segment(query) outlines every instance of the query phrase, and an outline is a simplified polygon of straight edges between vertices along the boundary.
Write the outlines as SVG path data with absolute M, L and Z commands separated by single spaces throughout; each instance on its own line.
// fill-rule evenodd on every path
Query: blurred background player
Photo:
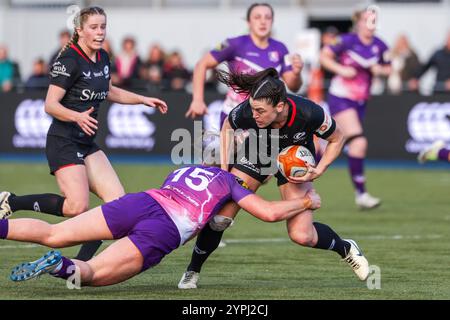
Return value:
M 276 69 L 270 68 L 252 75 L 235 72 L 219 71 L 219 80 L 239 93 L 249 97 L 236 107 L 225 120 L 221 132 L 221 168 L 228 171 L 235 130 L 248 130 L 249 134 L 244 143 L 243 154 L 237 156 L 230 172 L 244 181 L 254 192 L 277 171 L 270 173 L 272 164 L 260 159 L 264 154 L 274 161 L 280 150 L 291 145 L 303 145 L 314 154 L 313 134 L 328 141 L 324 154 L 316 167 L 309 166 L 306 176 L 286 178 L 278 171 L 275 175 L 282 200 L 300 198 L 313 189 L 312 181 L 320 177 L 341 152 L 344 138 L 335 122 L 320 106 L 309 100 L 296 95 L 287 94 L 284 82 L 280 80 Z M 302 246 L 333 251 L 339 254 L 352 268 L 362 281 L 367 276 L 363 267 L 351 258 L 359 249 L 353 241 L 341 239 L 339 235 L 326 224 L 314 222 L 313 211 L 305 210 L 302 214 L 286 220 L 288 235 L 292 241 Z M 202 266 L 211 253 L 217 248 L 224 231 L 233 223 L 240 207 L 233 203 L 227 203 L 211 223 L 205 226 L 199 234 L 189 264 L 178 285 L 179 289 L 196 289 Z M 274 142 L 270 139 L 278 139 L 279 150 L 271 150 Z M 259 129 L 279 129 L 274 138 L 269 131 Z
M 328 96 L 328 104 L 330 112 L 342 130 L 345 137 L 348 150 L 348 161 L 351 178 L 356 192 L 355 202 L 361 209 L 371 209 L 380 205 L 381 200 L 369 194 L 366 190 L 366 181 L 364 173 L 364 160 L 366 156 L 368 143 L 364 133 L 363 126 L 366 104 L 370 94 L 370 89 L 373 76 L 386 76 L 390 75 L 391 67 L 384 57 L 388 48 L 384 42 L 374 35 L 376 27 L 376 12 L 369 10 L 356 12 L 354 16 L 355 32 L 340 36 L 336 44 L 324 47 L 321 52 L 320 60 L 323 67 L 334 73 Z
M 118 88 L 111 84 L 110 73 L 110 65 L 108 55 L 101 47 L 106 35 L 106 15 L 102 8 L 96 7 L 89 7 L 80 11 L 74 19 L 75 30 L 71 39 L 62 50 L 53 65 L 51 75 L 51 83 L 48 90 L 44 109 L 54 118 L 47 134 L 46 153 L 51 174 L 55 176 L 62 195 L 52 194 L 40 194 L 20 196 L 6 192 L 0 193 L 0 218 L 7 218 L 14 212 L 20 210 L 31 210 L 58 216 L 73 217 L 86 211 L 89 206 L 89 192 L 91 191 L 105 202 L 117 199 L 125 193 L 122 185 L 106 155 L 94 141 L 98 127 L 97 116 L 100 104 L 104 99 L 123 104 L 142 104 L 157 108 L 163 113 L 167 113 L 167 107 L 164 101 L 154 98 L 141 96 Z M 82 260 L 88 260 L 97 250 L 102 243 L 98 241 L 82 247 L 77 257 Z
M 207 69 L 214 69 L 222 62 L 226 62 L 229 70 L 251 74 L 258 72 L 270 67 L 275 68 L 280 74 L 290 91 L 296 92 L 300 89 L 302 82 L 300 74 L 303 66 L 302 60 L 298 54 L 290 56 L 285 45 L 271 37 L 274 15 L 274 9 L 267 3 L 254 3 L 247 10 L 246 18 L 249 30 L 249 34 L 227 39 L 221 43 L 219 47 L 206 54 L 196 65 L 193 74 L 193 99 L 185 116 L 193 118 L 207 114 L 207 107 L 204 100 L 204 88 Z M 221 126 L 225 118 L 231 110 L 246 98 L 230 89 L 223 104 L 219 119 L 210 115 L 204 118 L 206 131 L 212 131 L 216 128 Z M 218 138 L 214 143 L 219 144 Z
M 419 163 L 423 164 L 424 163 L 428 161 L 439 161 L 450 162 L 450 149 L 446 147 L 446 143 L 444 141 L 440 140 L 435 142 L 430 146 L 431 147 L 426 148 L 419 153 L 418 158 Z
M 24 281 L 46 273 L 65 279 L 73 275 L 76 266 L 80 274 L 80 284 L 87 286 L 103 286 L 115 284 L 126 280 L 159 263 L 163 257 L 195 236 L 215 215 L 226 202 L 233 201 L 259 219 L 272 222 L 288 219 L 308 209 L 314 210 L 320 207 L 320 197 L 312 190 L 303 197 L 284 201 L 266 201 L 241 185 L 241 181 L 230 173 L 214 167 L 194 166 L 177 169 L 168 176 L 160 189 L 151 189 L 144 192 L 129 194 L 91 210 L 76 217 L 55 225 L 36 219 L 22 219 L 0 220 L 0 239 L 32 242 L 55 248 L 71 246 L 87 241 L 100 240 L 117 240 L 96 257 L 86 262 L 66 258 L 56 251 L 51 251 L 38 260 L 20 265 L 13 269 L 11 277 L 12 281 Z M 368 273 L 368 263 L 366 259 L 355 254 L 353 259 L 360 262 Z

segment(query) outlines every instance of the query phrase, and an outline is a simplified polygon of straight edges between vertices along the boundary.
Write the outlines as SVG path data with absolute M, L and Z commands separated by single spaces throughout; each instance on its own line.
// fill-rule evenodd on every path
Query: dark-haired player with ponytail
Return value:
M 116 87 L 111 84 L 109 55 L 101 48 L 106 36 L 106 15 L 103 9 L 96 7 L 89 7 L 81 10 L 74 18 L 74 32 L 70 41 L 61 51 L 51 69 L 51 81 L 45 102 L 45 111 L 54 118 L 47 135 L 46 152 L 51 174 L 55 176 L 62 195 L 52 194 L 39 194 L 20 196 L 7 192 L 0 193 L 0 218 L 5 219 L 17 210 L 32 210 L 57 216 L 72 217 L 85 212 L 89 206 L 89 195 L 90 191 L 106 202 L 119 198 L 125 194 L 123 186 L 105 154 L 94 141 L 98 127 L 97 117 L 100 103 L 106 99 L 117 103 L 128 104 L 142 104 L 159 109 L 163 113 L 167 113 L 167 106 L 165 102 L 156 98 L 142 96 Z M 85 260 L 91 258 L 101 244 L 99 241 L 83 245 L 76 259 Z
M 279 172 L 275 174 L 281 195 L 283 200 L 302 198 L 313 188 L 312 181 L 320 177 L 341 152 L 344 140 L 343 135 L 332 118 L 324 112 L 322 108 L 313 102 L 297 95 L 287 94 L 285 85 L 279 78 L 276 70 L 271 68 L 252 75 L 230 72 L 219 72 L 219 80 L 240 94 L 246 94 L 248 98 L 231 111 L 224 123 L 221 133 L 221 165 L 223 170 L 228 170 L 233 132 L 239 129 L 248 130 L 249 136 L 244 143 L 245 156 L 239 155 L 230 172 L 244 181 L 254 192 L 272 175 L 265 170 L 272 166 L 261 158 L 261 154 L 270 156 L 271 161 L 275 161 L 280 150 L 291 145 L 303 145 L 314 154 L 313 134 L 328 141 L 328 143 L 323 155 L 316 167 L 309 166 L 307 175 L 300 177 L 291 177 L 287 179 Z M 313 221 L 313 211 L 307 210 L 287 220 L 288 233 L 291 240 L 302 246 L 335 251 L 349 264 L 360 280 L 368 278 L 369 268 L 368 262 L 354 241 L 341 239 L 328 225 Z M 201 267 L 208 257 L 217 247 L 225 229 L 231 225 L 239 209 L 236 203 L 230 202 L 207 224 L 198 236 L 192 256 L 191 262 L 178 285 L 180 289 L 196 289 Z M 279 150 L 271 152 L 271 139 L 278 139 Z M 278 133 L 271 137 L 271 129 L 278 129 Z M 261 145 L 267 145 L 267 150 L 262 150 Z M 259 148 L 256 152 L 250 152 L 254 147 Z M 253 142 L 258 146 L 251 146 L 253 134 Z M 260 142 L 269 141 L 265 144 Z

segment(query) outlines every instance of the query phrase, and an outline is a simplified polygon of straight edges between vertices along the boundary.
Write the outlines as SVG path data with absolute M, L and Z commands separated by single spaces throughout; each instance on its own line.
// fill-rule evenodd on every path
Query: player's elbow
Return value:
M 52 115 L 53 109 L 53 105 L 51 101 L 46 100 L 44 106 L 44 110 L 47 114 Z
M 265 212 L 264 213 L 264 219 L 262 219 L 266 222 L 276 222 L 281 220 L 282 212 L 272 204 L 269 204 L 264 207 Z

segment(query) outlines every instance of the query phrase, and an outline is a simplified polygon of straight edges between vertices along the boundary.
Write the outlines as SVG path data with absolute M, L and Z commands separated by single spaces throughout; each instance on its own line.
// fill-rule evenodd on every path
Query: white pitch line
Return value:
M 444 236 L 437 234 L 431 234 L 429 235 L 394 235 L 390 236 L 380 235 L 376 235 L 360 236 L 354 237 L 357 239 L 382 240 L 410 240 L 433 239 L 438 239 Z M 224 242 L 228 244 L 241 243 L 274 243 L 291 242 L 290 238 L 249 238 L 247 239 L 232 239 L 224 240 Z M 21 249 L 41 247 L 41 245 L 35 244 L 26 244 L 24 245 L 8 245 L 0 246 L 0 250 L 5 249 Z
M 436 234 L 432 234 L 430 235 L 395 235 L 389 236 L 379 235 L 357 236 L 356 239 L 382 240 L 410 240 L 433 239 L 437 239 L 442 238 L 442 235 Z M 248 239 L 232 239 L 224 240 L 225 244 L 244 243 L 267 243 L 288 242 L 292 241 L 288 238 L 250 238 Z
M 0 246 L 0 250 L 3 249 L 20 249 L 31 248 L 40 247 L 40 245 L 36 244 L 27 244 L 23 245 L 6 245 Z

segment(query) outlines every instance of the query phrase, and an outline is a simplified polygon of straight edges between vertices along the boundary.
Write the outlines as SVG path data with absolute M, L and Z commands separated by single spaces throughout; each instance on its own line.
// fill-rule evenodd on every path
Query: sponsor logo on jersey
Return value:
M 269 137 L 271 138 L 280 139 L 286 139 L 288 138 L 288 134 L 284 134 L 282 135 L 269 133 Z
M 268 57 L 270 61 L 274 62 L 278 62 L 280 58 L 279 55 L 280 54 L 276 51 L 271 51 L 268 53 Z
M 294 142 L 297 142 L 305 139 L 306 133 L 304 132 L 299 132 L 295 134 L 294 134 L 293 138 Z
M 259 174 L 261 173 L 261 170 L 258 168 L 250 161 L 244 156 L 239 160 L 239 162 L 238 163 L 255 172 Z
M 407 126 L 409 134 L 411 138 L 406 142 L 406 151 L 413 153 L 417 153 L 430 145 L 437 140 L 442 140 L 450 144 L 450 102 L 443 103 L 435 102 L 418 102 L 411 110 L 408 115 Z
M 105 79 L 108 79 L 110 77 L 109 72 L 109 66 L 107 65 L 105 65 L 104 70 L 103 70 L 105 75 Z
M 84 76 L 83 78 L 87 80 L 87 79 L 91 79 L 91 72 L 90 71 L 88 72 L 83 72 L 85 71 L 82 72 Z
M 255 52 L 246 52 L 246 55 L 249 56 L 259 57 L 260 56 L 259 53 Z
M 110 91 L 104 91 L 98 92 L 87 89 L 83 89 L 80 98 L 81 101 L 104 100 L 107 96 L 109 92 Z
M 45 148 L 47 133 L 53 119 L 45 111 L 44 100 L 36 100 L 28 99 L 21 102 L 16 109 L 14 122 L 17 133 L 13 137 L 13 145 L 17 148 Z
M 108 112 L 107 120 L 110 133 L 106 138 L 106 144 L 108 148 L 116 149 L 121 148 L 138 149 L 150 151 L 154 148 L 155 140 L 154 135 L 156 128 L 155 124 L 151 121 L 149 116 L 155 113 L 155 109 L 142 105 L 125 106 L 115 103 L 111 105 L 111 106 Z
M 96 77 L 103 77 L 104 75 L 105 74 L 101 71 L 99 72 L 93 72 L 95 78 Z
M 53 64 L 52 69 L 50 73 L 52 77 L 57 77 L 58 75 L 62 75 L 68 77 L 70 77 L 70 75 L 67 71 L 67 69 L 65 65 L 64 65 L 59 61 L 58 61 Z

